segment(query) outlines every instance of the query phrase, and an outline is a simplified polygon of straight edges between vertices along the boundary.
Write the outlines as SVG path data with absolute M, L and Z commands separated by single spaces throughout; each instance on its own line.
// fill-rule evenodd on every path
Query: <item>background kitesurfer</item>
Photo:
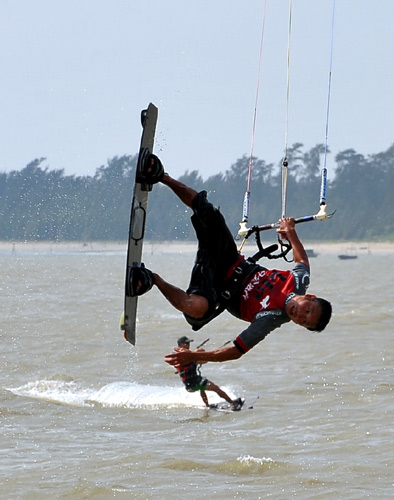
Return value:
M 184 365 L 176 364 L 175 366 L 185 387 L 188 392 L 195 392 L 200 391 L 200 394 L 205 406 L 210 407 L 206 391 L 212 391 L 216 393 L 230 404 L 232 410 L 239 411 L 243 404 L 244 400 L 238 398 L 234 400 L 224 391 L 218 386 L 211 381 L 201 375 L 198 364 L 192 361 Z M 177 341 L 178 347 L 185 352 L 190 351 L 190 343 L 194 341 L 185 336 L 181 336 Z M 195 350 L 194 352 L 205 352 L 201 347 Z

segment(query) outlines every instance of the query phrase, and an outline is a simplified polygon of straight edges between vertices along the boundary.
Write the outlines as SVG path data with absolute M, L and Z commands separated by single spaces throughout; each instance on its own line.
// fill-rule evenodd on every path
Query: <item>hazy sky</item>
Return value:
M 0 0 L 0 171 L 20 170 L 37 157 L 46 157 L 50 169 L 64 168 L 66 174 L 93 175 L 97 168 L 115 155 L 134 154 L 138 151 L 141 130 L 139 113 L 151 101 L 159 107 L 156 149 L 168 171 L 177 176 L 188 170 L 199 170 L 204 177 L 227 170 L 241 155 L 250 153 L 264 0 L 21 0 Z M 394 142 L 393 80 L 394 0 L 337 0 L 334 43 L 329 143 L 333 155 L 349 147 L 365 155 L 383 151 Z M 302 142 L 307 149 L 325 141 L 327 94 L 331 41 L 332 0 L 293 0 L 288 143 Z M 259 158 L 276 163 L 283 156 L 286 109 L 286 71 L 289 0 L 268 0 L 267 5 L 258 115 L 254 152 Z

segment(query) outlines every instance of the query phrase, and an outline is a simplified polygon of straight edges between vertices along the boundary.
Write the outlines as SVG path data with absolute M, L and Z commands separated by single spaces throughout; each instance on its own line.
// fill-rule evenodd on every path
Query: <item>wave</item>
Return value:
M 228 460 L 218 463 L 211 463 L 206 461 L 202 462 L 198 462 L 194 460 L 167 459 L 161 466 L 174 470 L 184 471 L 203 471 L 207 473 L 217 474 L 219 472 L 223 474 L 251 476 L 255 475 L 259 476 L 265 472 L 275 470 L 287 469 L 289 465 L 283 462 L 276 461 L 269 457 L 256 457 L 249 455 L 242 455 L 233 460 Z
M 150 409 L 180 407 L 203 407 L 199 393 L 189 393 L 182 387 L 158 386 L 119 381 L 108 384 L 99 389 L 85 388 L 73 380 L 51 379 L 45 379 L 27 383 L 19 387 L 5 389 L 15 395 L 43 400 L 54 403 L 75 406 L 101 406 L 105 408 L 145 408 Z M 210 392 L 209 398 L 213 403 L 221 400 Z
M 68 380 L 52 379 L 49 380 L 45 379 L 32 382 L 28 382 L 27 384 L 14 388 L 5 388 L 16 396 L 21 396 L 33 398 L 61 404 L 65 404 L 75 406 L 85 406 L 86 402 L 94 391 L 80 387 L 76 382 Z

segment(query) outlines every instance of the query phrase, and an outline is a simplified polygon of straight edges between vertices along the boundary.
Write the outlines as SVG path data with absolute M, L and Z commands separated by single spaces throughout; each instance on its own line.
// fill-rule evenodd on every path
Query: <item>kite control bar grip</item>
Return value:
M 298 224 L 318 220 L 320 221 L 330 219 L 334 215 L 336 211 L 330 214 L 326 214 L 326 206 L 322 205 L 318 213 L 317 214 L 300 217 L 294 219 L 295 224 Z M 245 234 L 245 239 L 249 238 L 253 234 L 262 232 L 266 230 L 275 229 L 280 227 L 279 221 L 274 223 L 258 226 L 256 225 L 247 230 Z

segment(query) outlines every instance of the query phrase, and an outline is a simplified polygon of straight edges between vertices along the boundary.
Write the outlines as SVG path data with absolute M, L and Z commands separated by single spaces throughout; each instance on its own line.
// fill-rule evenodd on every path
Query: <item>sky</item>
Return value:
M 339 152 L 351 147 L 364 156 L 384 151 L 394 143 L 393 86 L 394 4 L 392 0 L 336 0 L 334 37 L 331 36 L 333 0 L 293 0 L 289 68 L 287 64 L 289 21 L 289 0 L 275 0 L 263 0 L 201 0 L 194 2 L 179 0 L 0 0 L 0 172 L 20 170 L 36 158 L 47 158 L 43 165 L 51 169 L 63 169 L 66 175 L 92 175 L 113 156 L 133 155 L 138 152 L 141 132 L 140 113 L 152 101 L 159 109 L 155 151 L 162 160 L 166 170 L 175 177 L 197 169 L 204 178 L 228 170 L 240 157 L 251 154 L 253 117 L 256 107 L 257 115 L 253 151 L 256 157 L 277 164 L 283 156 L 286 136 L 288 145 L 301 141 L 306 151 L 319 143 L 325 143 L 330 62 L 332 54 L 331 88 L 328 127 L 329 173 L 335 168 L 334 156 Z M 264 18 L 263 49 L 259 73 L 259 55 Z M 289 98 L 287 102 L 287 80 L 289 84 Z

